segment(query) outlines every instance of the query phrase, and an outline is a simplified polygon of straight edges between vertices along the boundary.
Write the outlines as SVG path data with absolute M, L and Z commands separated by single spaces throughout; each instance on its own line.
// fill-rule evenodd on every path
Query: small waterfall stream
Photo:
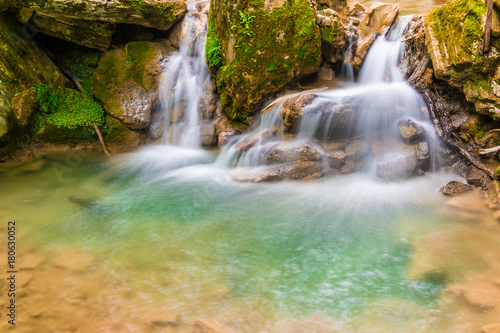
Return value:
M 166 63 L 160 90 L 162 111 L 166 116 L 166 129 L 164 133 L 163 142 L 170 145 L 174 145 L 186 148 L 200 148 L 200 133 L 198 108 L 200 96 L 202 92 L 202 85 L 209 77 L 208 71 L 205 59 L 205 41 L 207 30 L 208 12 L 209 2 L 189 2 L 186 16 L 182 22 L 181 38 L 179 51 L 169 57 Z

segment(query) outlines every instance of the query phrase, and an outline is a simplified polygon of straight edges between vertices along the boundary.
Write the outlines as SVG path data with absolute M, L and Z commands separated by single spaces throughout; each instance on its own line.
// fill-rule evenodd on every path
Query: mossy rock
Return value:
M 215 78 L 223 110 L 232 121 L 245 122 L 248 115 L 256 111 L 262 102 L 288 85 L 318 70 L 321 59 L 321 36 L 316 20 L 315 8 L 307 0 L 283 1 L 273 5 L 263 0 L 244 1 L 240 0 L 226 0 L 218 1 L 212 0 L 210 5 L 209 24 L 206 46 L 207 63 L 211 73 Z
M 123 125 L 119 120 L 107 114 L 106 121 L 106 125 L 104 134 L 105 136 L 104 138 L 111 152 L 114 153 L 126 152 L 137 148 L 141 146 L 145 139 L 145 135 L 141 132 L 132 130 Z
M 12 107 L 15 119 L 18 125 L 22 128 L 26 127 L 31 117 L 38 109 L 39 105 L 36 88 L 31 88 L 23 92 L 15 95 L 12 99 Z
M 95 0 L 91 1 L 71 0 L 28 0 L 25 6 L 34 9 L 39 15 L 51 17 L 57 20 L 82 19 L 83 18 L 88 21 L 89 27 L 96 22 L 101 22 L 115 24 L 119 23 L 134 24 L 163 30 L 167 30 L 185 14 L 187 5 L 185 0 Z
M 483 38 L 483 20 L 486 10 L 485 3 L 481 0 L 456 0 L 451 3 L 437 8 L 425 17 L 425 40 L 433 65 L 435 76 L 439 79 L 444 80 L 464 93 L 468 101 L 474 103 L 477 112 L 487 115 L 496 120 L 500 120 L 500 40 L 492 33 L 491 50 L 487 55 L 481 55 L 480 49 Z M 497 8 L 493 13 L 493 21 L 498 22 L 500 18 Z
M 43 83 L 56 87 L 63 86 L 67 83 L 66 79 L 56 66 L 52 62 L 48 57 L 44 51 L 40 49 L 34 41 L 28 36 L 23 35 L 23 30 L 20 24 L 13 19 L 8 13 L 0 13 L 0 78 L 4 83 L 8 91 L 15 93 L 20 92 Z
M 92 92 L 103 104 L 106 111 L 114 117 L 119 119 L 127 126 L 132 129 L 139 129 L 147 127 L 150 121 L 151 112 L 157 101 L 158 90 L 162 69 L 161 62 L 174 50 L 165 44 L 144 42 L 132 42 L 121 48 L 106 52 L 100 61 L 91 79 L 92 87 Z

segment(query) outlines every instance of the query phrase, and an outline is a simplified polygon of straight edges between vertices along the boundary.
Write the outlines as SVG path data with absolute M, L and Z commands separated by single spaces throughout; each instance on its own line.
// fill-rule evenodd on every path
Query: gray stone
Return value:
M 419 142 L 417 146 L 417 155 L 418 165 L 420 169 L 424 171 L 428 171 L 430 166 L 430 154 L 429 143 L 427 142 Z
M 304 143 L 288 142 L 284 141 L 273 146 L 265 153 L 266 164 L 281 164 L 293 162 L 316 161 L 320 161 L 325 155 L 324 149 L 321 145 L 312 142 Z
M 467 183 L 474 186 L 481 187 L 487 187 L 488 181 L 489 183 L 489 178 L 485 172 L 472 165 L 471 164 L 466 171 L 465 176 Z
M 147 133 L 150 138 L 154 140 L 160 138 L 163 134 L 166 128 L 166 123 L 164 114 L 160 112 L 157 112 L 152 114 L 151 119 L 150 125 L 149 125 Z
M 316 179 L 322 177 L 331 171 L 327 163 L 320 161 L 308 161 L 304 162 L 272 165 L 265 168 L 258 168 L 253 171 L 242 173 L 233 174 L 233 179 L 244 182 L 264 182 L 283 181 Z
M 216 126 L 213 124 L 208 122 L 204 122 L 200 124 L 200 140 L 202 145 L 205 146 L 213 146 L 217 144 Z

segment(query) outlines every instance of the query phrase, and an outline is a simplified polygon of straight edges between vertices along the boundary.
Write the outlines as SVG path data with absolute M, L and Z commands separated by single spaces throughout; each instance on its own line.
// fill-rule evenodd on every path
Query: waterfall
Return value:
M 205 60 L 205 43 L 207 28 L 209 2 L 189 2 L 186 15 L 182 22 L 181 40 L 179 51 L 169 56 L 165 64 L 160 91 L 160 98 L 161 108 L 166 120 L 166 127 L 163 137 L 163 142 L 168 145 L 174 145 L 186 148 L 200 148 L 200 131 L 199 120 L 200 116 L 198 110 L 199 100 L 202 93 L 202 84 L 210 77 Z
M 400 149 L 402 141 L 397 124 L 400 119 L 409 119 L 426 130 L 426 140 L 431 146 L 436 137 L 427 118 L 427 109 L 422 97 L 406 82 L 398 66 L 403 45 L 403 38 L 408 29 L 412 16 L 402 16 L 391 28 L 387 34 L 377 38 L 370 49 L 362 66 L 357 83 L 341 88 L 313 92 L 316 97 L 311 104 L 303 108 L 303 112 L 293 140 L 298 143 L 314 140 L 361 140 L 370 147 L 371 153 L 366 157 L 373 166 L 373 154 L 383 155 L 385 153 Z M 275 108 L 262 116 L 259 124 L 248 134 L 236 137 L 227 145 L 219 156 L 218 163 L 227 167 L 252 167 L 265 164 L 265 152 L 277 142 L 283 140 L 281 112 L 282 104 L 277 104 Z M 244 147 L 248 142 L 252 143 L 251 149 Z M 290 94 L 288 99 L 299 94 Z

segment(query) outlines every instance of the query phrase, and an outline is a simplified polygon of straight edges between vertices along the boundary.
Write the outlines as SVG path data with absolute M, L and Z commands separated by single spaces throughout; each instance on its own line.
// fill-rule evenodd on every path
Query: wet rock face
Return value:
M 439 193 L 441 193 L 448 196 L 456 196 L 464 194 L 473 190 L 473 186 L 459 182 L 455 181 L 452 181 L 446 185 L 439 190 Z
M 364 59 L 369 49 L 378 35 L 385 34 L 392 25 L 398 16 L 399 12 L 399 8 L 397 5 L 380 3 L 374 3 L 371 7 L 367 8 L 356 2 L 349 7 L 349 16 L 350 22 L 348 34 L 353 42 L 353 45 L 350 54 L 345 55 L 353 67 L 359 70 Z
M 286 86 L 318 70 L 321 60 L 321 37 L 316 15 L 315 3 L 305 0 L 274 2 L 259 1 L 250 3 L 240 0 L 228 0 L 218 1 L 212 0 L 210 5 L 209 24 L 206 46 L 206 56 L 209 69 L 216 82 L 223 112 L 233 121 L 243 122 L 270 96 L 280 91 Z
M 233 174 L 233 179 L 244 182 L 268 182 L 281 181 L 304 180 L 308 180 L 320 178 L 329 173 L 330 169 L 326 163 L 319 161 L 306 161 L 304 162 L 298 162 L 283 164 L 272 165 L 261 169 L 249 171 L 241 174 Z
M 275 145 L 266 152 L 265 156 L 266 164 L 280 164 L 292 162 L 315 161 L 320 161 L 324 157 L 325 153 L 323 148 L 317 144 L 313 143 L 294 143 L 282 142 Z
M 32 21 L 42 33 L 84 46 L 101 50 L 106 50 L 111 45 L 111 37 L 115 30 L 115 25 L 123 23 L 132 24 L 163 30 L 167 30 L 185 14 L 187 6 L 186 1 L 180 0 L 155 1 L 139 0 L 96 0 L 90 1 L 68 0 L 30 0 L 19 4 L 24 11 L 29 10 L 36 12 L 32 17 Z
M 126 126 L 131 129 L 142 129 L 149 126 L 151 119 L 151 113 L 156 105 L 158 97 L 158 89 L 160 81 L 160 75 L 163 70 L 161 63 L 170 53 L 173 49 L 166 44 L 145 42 L 132 42 L 121 48 L 106 52 L 102 58 L 92 78 L 92 92 L 103 104 L 106 111 L 114 117 L 120 120 Z
M 201 144 L 204 146 L 213 146 L 217 144 L 216 126 L 213 124 L 209 122 L 204 122 L 200 124 L 200 136 Z

